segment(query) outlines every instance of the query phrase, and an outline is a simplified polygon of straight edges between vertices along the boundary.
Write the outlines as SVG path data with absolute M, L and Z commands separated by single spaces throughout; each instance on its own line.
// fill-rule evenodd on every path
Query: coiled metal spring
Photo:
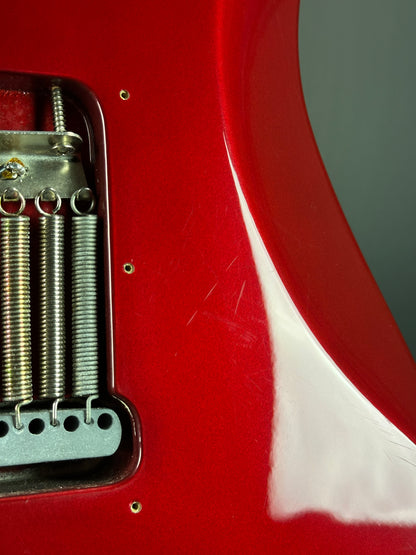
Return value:
M 96 273 L 96 251 L 97 215 L 86 214 L 81 216 L 74 216 L 72 220 L 72 352 L 73 374 L 73 395 L 81 397 L 97 396 L 99 392 L 98 357 L 97 308 Z
M 36 197 L 35 202 L 38 210 L 42 215 L 39 220 L 40 258 L 39 262 L 40 266 L 40 390 L 39 394 L 41 399 L 62 399 L 65 395 L 65 311 L 64 288 L 64 241 L 65 225 L 64 216 L 55 213 L 47 214 L 40 206 L 40 200 L 44 192 L 53 193 L 57 199 L 57 203 L 54 212 L 59 210 L 61 203 L 60 199 L 53 190 L 48 188 L 43 191 Z
M 25 402 L 31 400 L 33 393 L 31 359 L 31 322 L 30 299 L 30 220 L 28 216 L 10 216 L 1 219 L 1 287 L 3 341 L 3 364 L 2 373 L 3 401 L 10 401 Z

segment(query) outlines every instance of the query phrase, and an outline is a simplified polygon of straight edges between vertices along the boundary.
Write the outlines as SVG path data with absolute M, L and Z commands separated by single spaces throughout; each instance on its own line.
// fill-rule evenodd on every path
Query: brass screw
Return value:
M 130 505 L 130 509 L 132 513 L 136 514 L 142 511 L 142 505 L 141 503 L 137 501 L 133 501 Z

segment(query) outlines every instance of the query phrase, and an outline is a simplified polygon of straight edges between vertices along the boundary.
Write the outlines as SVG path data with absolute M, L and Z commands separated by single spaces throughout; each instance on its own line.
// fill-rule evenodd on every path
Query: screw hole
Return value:
M 6 436 L 9 430 L 9 425 L 4 421 L 0 421 L 0 438 Z
M 36 419 L 31 420 L 28 427 L 30 433 L 35 435 L 39 435 L 40 434 L 44 431 L 45 427 L 45 423 L 42 419 L 38 418 L 34 418 Z
M 130 94 L 128 90 L 122 89 L 120 92 L 120 98 L 123 100 L 128 100 L 130 98 Z
M 135 270 L 135 268 L 133 264 L 131 263 L 125 263 L 123 266 L 124 272 L 128 274 L 132 274 Z
M 137 501 L 133 501 L 130 505 L 131 512 L 136 514 L 140 512 L 142 509 L 142 505 L 141 503 Z
M 99 428 L 103 430 L 107 430 L 111 427 L 113 422 L 113 418 L 111 414 L 106 413 L 102 413 L 98 418 L 97 423 Z
M 63 425 L 65 430 L 69 432 L 73 432 L 77 430 L 79 426 L 79 419 L 75 416 L 71 415 L 66 418 Z

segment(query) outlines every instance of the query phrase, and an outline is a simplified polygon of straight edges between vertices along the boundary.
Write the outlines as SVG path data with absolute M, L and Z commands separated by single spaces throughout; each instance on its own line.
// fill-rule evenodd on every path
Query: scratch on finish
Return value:
M 234 315 L 236 315 L 241 299 L 245 288 L 246 282 L 246 280 L 245 280 L 242 285 L 239 296 L 237 300 L 236 307 L 235 305 Z
M 194 209 L 192 208 L 188 217 L 186 220 L 181 232 L 183 233 L 186 229 L 189 223 L 191 218 L 193 215 Z
M 186 325 L 187 326 L 189 326 L 191 324 L 198 312 L 198 310 L 196 310 L 188 321 Z
M 389 442 L 400 447 L 402 447 L 409 450 L 413 450 L 412 449 L 411 447 L 401 443 L 390 440 L 389 441 Z
M 211 320 L 214 320 L 223 324 L 227 327 L 229 331 L 233 332 L 238 333 L 240 340 L 249 345 L 257 340 L 257 336 L 250 332 L 245 326 L 240 324 L 233 320 L 231 320 L 219 314 L 206 311 L 202 311 L 201 315 L 206 317 Z
M 212 293 L 218 284 L 218 283 L 217 281 L 214 285 L 209 291 L 203 300 L 204 303 Z
M 413 462 L 403 457 L 399 456 L 398 457 L 399 459 L 411 465 L 416 467 L 416 464 Z
M 235 262 L 239 257 L 239 255 L 237 255 L 231 262 L 227 267 L 225 271 L 228 271 Z
M 263 388 L 254 380 L 249 376 L 248 375 L 248 380 L 261 392 L 263 392 Z

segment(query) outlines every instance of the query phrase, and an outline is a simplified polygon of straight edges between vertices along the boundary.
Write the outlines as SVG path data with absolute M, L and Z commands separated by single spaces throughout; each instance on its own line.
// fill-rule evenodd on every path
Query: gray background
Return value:
M 370 268 L 415 358 L 416 354 L 416 301 L 414 291 L 416 280 L 416 220 L 415 216 L 416 202 L 416 131 L 416 0 L 303 0 L 300 9 L 299 34 L 300 65 L 305 98 L 310 119 L 323 160 L 341 205 Z

